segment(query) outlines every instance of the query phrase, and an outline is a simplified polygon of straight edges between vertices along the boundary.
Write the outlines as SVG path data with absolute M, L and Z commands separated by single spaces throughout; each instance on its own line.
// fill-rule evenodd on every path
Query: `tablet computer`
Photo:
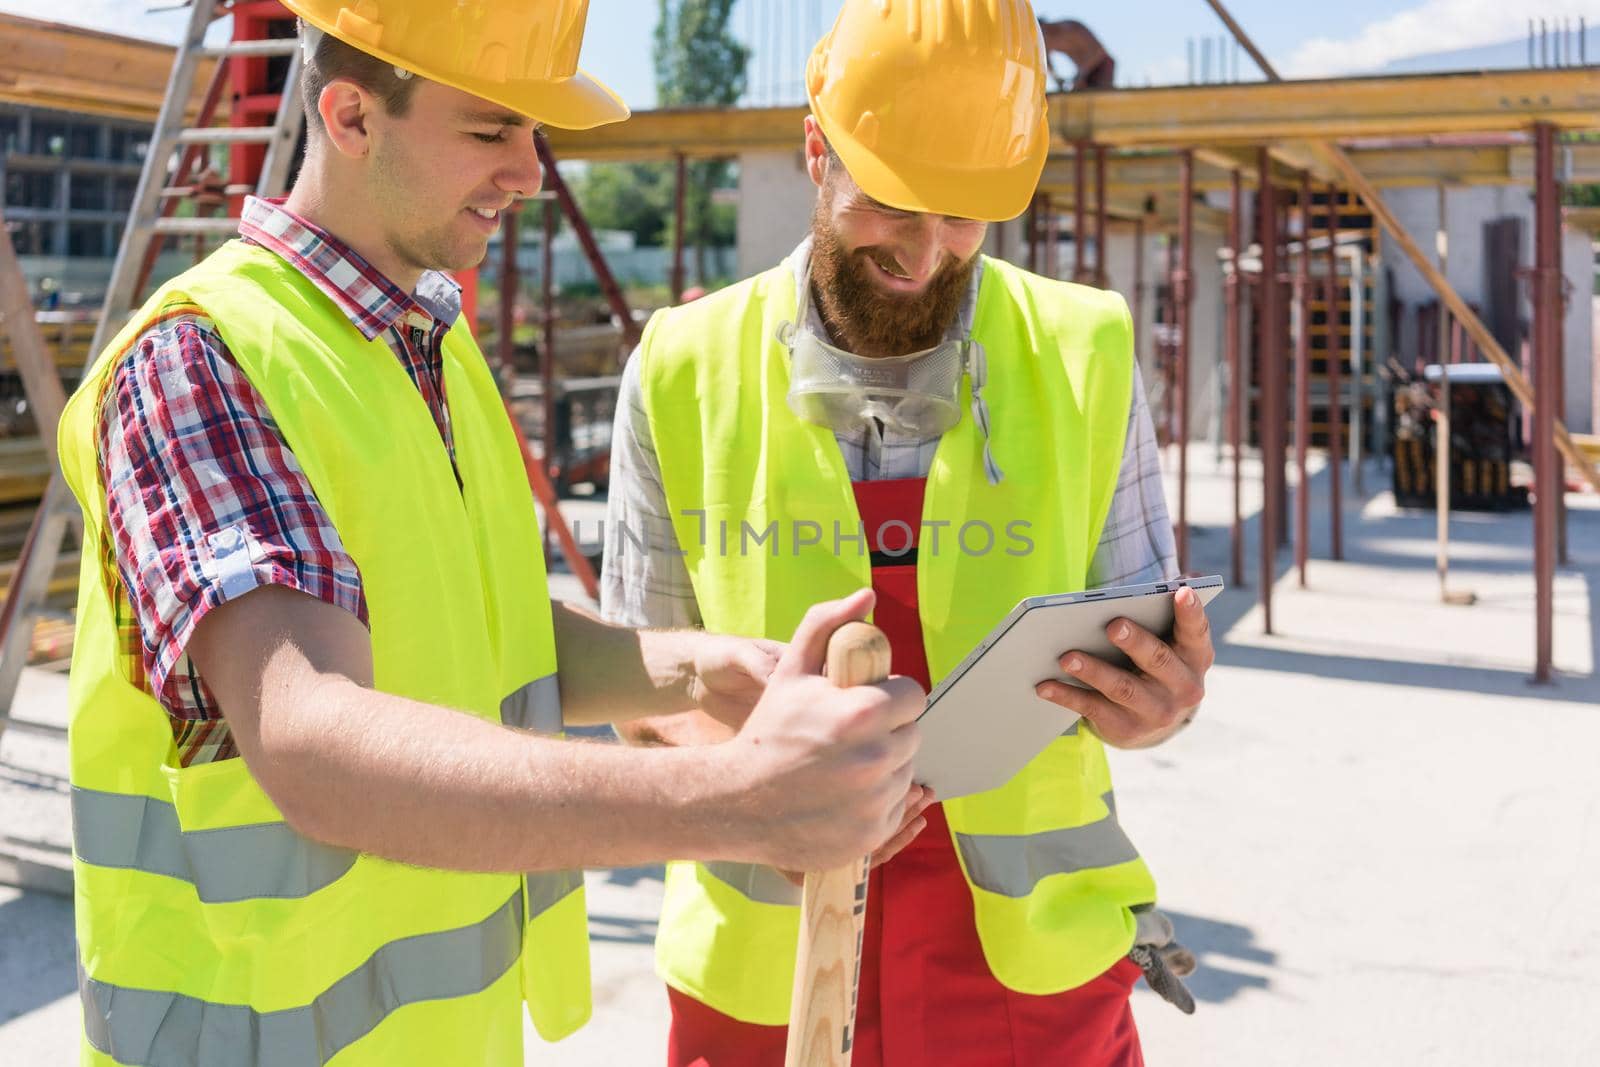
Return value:
M 1059 657 L 1074 649 L 1129 669 L 1132 663 L 1107 637 L 1106 629 L 1113 619 L 1128 618 L 1159 636 L 1170 637 L 1174 621 L 1174 595 L 1179 588 L 1192 587 L 1205 605 L 1223 589 L 1222 577 L 1214 575 L 1023 599 L 931 693 L 921 719 L 922 743 L 915 764 L 915 780 L 932 788 L 941 801 L 998 788 L 1017 774 L 1054 739 L 1075 728 L 1079 715 L 1037 696 L 1034 686 L 1049 678 L 1085 687 L 1060 671 Z

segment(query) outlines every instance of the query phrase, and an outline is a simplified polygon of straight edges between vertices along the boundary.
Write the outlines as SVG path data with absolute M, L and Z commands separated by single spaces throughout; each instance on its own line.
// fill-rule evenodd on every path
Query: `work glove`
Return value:
M 1197 962 L 1194 954 L 1176 941 L 1173 923 L 1150 903 L 1133 908 L 1136 921 L 1135 943 L 1128 955 L 1140 968 L 1149 987 L 1163 999 L 1186 1014 L 1193 1014 L 1196 1007 L 1193 997 L 1181 979 L 1195 972 Z

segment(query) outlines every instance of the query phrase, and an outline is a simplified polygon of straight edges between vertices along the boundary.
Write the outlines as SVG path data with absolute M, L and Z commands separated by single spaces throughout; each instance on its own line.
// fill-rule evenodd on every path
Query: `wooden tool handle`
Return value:
M 849 1067 L 853 1040 L 870 857 L 864 857 L 848 866 L 825 872 L 807 872 L 804 882 L 800 931 L 784 1067 Z M 890 661 L 889 641 L 879 629 L 864 622 L 849 622 L 830 637 L 826 659 L 827 677 L 839 687 L 877 683 L 888 676 Z

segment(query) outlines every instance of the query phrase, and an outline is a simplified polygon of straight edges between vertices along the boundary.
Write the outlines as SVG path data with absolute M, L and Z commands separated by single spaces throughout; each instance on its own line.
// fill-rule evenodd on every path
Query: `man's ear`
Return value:
M 366 158 L 371 148 L 368 121 L 377 105 L 376 100 L 363 88 L 353 81 L 345 79 L 331 81 L 323 90 L 318 101 L 318 110 L 329 140 L 337 151 L 351 159 Z
M 804 160 L 807 172 L 813 182 L 820 188 L 826 180 L 830 154 L 826 140 L 814 116 L 807 115 L 804 120 Z

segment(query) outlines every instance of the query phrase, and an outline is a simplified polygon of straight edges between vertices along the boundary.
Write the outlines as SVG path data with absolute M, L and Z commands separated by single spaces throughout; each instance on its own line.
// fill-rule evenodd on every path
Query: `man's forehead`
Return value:
M 532 123 L 530 117 L 462 90 L 433 81 L 426 81 L 419 87 L 419 91 L 434 95 L 439 106 L 446 108 L 458 121 L 486 125 L 526 126 Z
M 458 110 L 461 118 L 469 123 L 491 125 L 501 125 L 519 127 L 528 125 L 531 121 L 526 115 L 483 101 L 474 100 Z

